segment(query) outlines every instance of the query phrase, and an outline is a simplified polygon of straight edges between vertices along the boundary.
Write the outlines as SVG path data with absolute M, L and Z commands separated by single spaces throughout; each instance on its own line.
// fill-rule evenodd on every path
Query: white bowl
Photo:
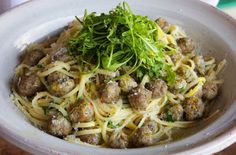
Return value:
M 47 134 L 31 125 L 29 122 L 11 101 L 9 97 L 10 93 L 9 86 L 9 82 L 12 77 L 14 72 L 14 68 L 18 63 L 17 58 L 21 50 L 29 43 L 40 40 L 47 35 L 54 33 L 62 29 L 75 15 L 82 16 L 85 9 L 89 11 L 106 12 L 117 5 L 122 0 L 114 0 L 110 1 L 104 0 L 49 0 L 37 0 L 25 4 L 6 13 L 0 17 L 0 55 L 0 117 L 0 129 L 1 135 L 11 142 L 24 149 L 32 153 L 39 154 L 84 154 L 117 155 L 128 154 L 132 155 L 155 154 L 159 153 L 168 154 L 178 153 L 179 154 L 208 154 L 219 151 L 236 141 L 236 104 L 235 100 L 236 94 L 236 74 L 234 70 L 236 65 L 236 22 L 230 17 L 220 11 L 201 2 L 194 0 L 145 0 L 140 1 L 132 0 L 127 0 L 133 9 L 135 13 L 146 15 L 153 19 L 162 16 L 172 23 L 178 24 L 184 28 L 189 36 L 199 43 L 199 46 L 203 54 L 209 54 L 216 57 L 219 61 L 224 58 L 229 62 L 221 77 L 226 81 L 221 89 L 221 93 L 216 102 L 213 110 L 218 108 L 220 112 L 216 119 L 210 121 L 196 128 L 184 130 L 187 132 L 193 132 L 191 136 L 168 144 L 143 148 L 118 150 L 112 149 L 90 147 L 72 144 Z

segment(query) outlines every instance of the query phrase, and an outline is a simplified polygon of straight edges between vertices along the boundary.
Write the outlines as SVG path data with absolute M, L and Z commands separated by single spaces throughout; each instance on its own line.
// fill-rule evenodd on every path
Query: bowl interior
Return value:
M 235 98 L 236 96 L 236 74 L 233 70 L 236 65 L 236 45 L 234 42 L 236 39 L 236 22 L 216 9 L 202 3 L 193 1 L 169 0 L 165 1 L 157 0 L 138 1 L 132 0 L 128 0 L 135 13 L 146 15 L 153 19 L 160 17 L 164 17 L 171 23 L 179 25 L 185 30 L 188 36 L 198 43 L 198 48 L 201 54 L 213 56 L 219 61 L 223 59 L 227 59 L 227 64 L 220 76 L 225 82 L 220 89 L 220 94 L 214 102 L 212 108 L 212 112 L 219 110 L 219 113 L 213 118 L 196 127 L 183 130 L 184 135 L 191 135 L 184 139 L 179 140 L 166 145 L 154 146 L 148 148 L 124 150 L 116 150 L 99 148 L 91 148 L 74 144 L 70 144 L 64 141 L 49 135 L 31 125 L 29 122 L 9 98 L 10 92 L 10 81 L 14 74 L 14 69 L 18 62 L 18 57 L 27 44 L 41 40 L 47 36 L 55 35 L 62 30 L 68 23 L 74 19 L 74 15 L 83 16 L 84 9 L 87 8 L 89 12 L 93 11 L 100 12 L 106 12 L 117 5 L 121 1 L 117 0 L 112 1 L 99 0 L 99 7 L 91 0 L 85 2 L 81 0 L 63 0 L 59 1 L 53 0 L 49 2 L 45 0 L 40 0 L 25 4 L 21 7 L 15 9 L 0 17 L 0 37 L 2 44 L 0 48 L 1 57 L 0 58 L 0 100 L 1 104 L 0 113 L 0 131 L 13 142 L 35 153 L 75 153 L 90 154 L 95 151 L 99 154 L 121 154 L 125 153 L 136 154 L 142 154 L 148 151 L 152 154 L 160 152 L 170 152 L 174 153 L 192 148 L 208 142 L 212 141 L 224 131 L 230 128 L 234 124 L 236 108 Z

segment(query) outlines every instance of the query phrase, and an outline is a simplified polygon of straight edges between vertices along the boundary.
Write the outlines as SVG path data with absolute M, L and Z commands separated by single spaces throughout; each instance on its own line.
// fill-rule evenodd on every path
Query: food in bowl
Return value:
M 224 82 L 216 77 L 225 64 L 225 59 L 217 64 L 213 57 L 198 54 L 195 43 L 185 33 L 179 26 L 168 23 L 165 19 L 159 18 L 154 21 L 144 16 L 133 14 L 127 3 L 119 4 L 119 5 L 107 14 L 103 13 L 99 15 L 95 13 L 88 14 L 86 10 L 83 20 L 77 18 L 62 32 L 56 37 L 49 38 L 42 42 L 29 45 L 21 57 L 21 62 L 16 68 L 12 88 L 12 98 L 16 104 L 33 124 L 46 132 L 70 142 L 104 147 L 121 148 L 143 147 L 165 143 L 173 140 L 172 135 L 175 128 L 187 128 L 197 124 L 209 117 L 206 108 L 213 99 L 217 96 L 220 85 Z

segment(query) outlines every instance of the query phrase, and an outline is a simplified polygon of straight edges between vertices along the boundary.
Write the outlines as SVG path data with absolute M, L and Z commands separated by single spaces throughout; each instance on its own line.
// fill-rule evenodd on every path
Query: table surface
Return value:
M 1 138 L 0 139 L 0 155 L 28 155 L 30 154 L 25 151 L 24 151 L 17 147 L 12 144 L 9 143 L 5 140 Z M 28 1 L 26 0 L 0 0 L 0 14 L 7 10 L 8 9 L 23 2 Z M 220 152 L 215 154 L 216 155 L 229 155 L 236 154 L 236 143 L 232 145 L 224 150 Z M 236 17 L 236 8 L 226 8 L 226 12 L 230 14 L 235 17 Z
M 12 144 L 9 143 L 3 139 L 0 138 L 0 155 L 31 155 L 25 151 L 24 151 L 17 147 Z M 236 143 L 234 144 L 222 151 L 218 153 L 214 154 L 215 155 L 232 155 L 236 153 Z

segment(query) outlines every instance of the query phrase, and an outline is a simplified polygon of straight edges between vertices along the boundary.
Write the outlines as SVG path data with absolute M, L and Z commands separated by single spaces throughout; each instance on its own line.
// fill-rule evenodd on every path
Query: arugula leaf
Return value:
M 176 74 L 172 69 L 172 66 L 170 65 L 166 65 L 165 68 L 167 75 L 166 74 L 166 79 L 168 83 L 168 85 L 173 86 L 175 84 Z
M 119 4 L 116 8 L 112 10 L 107 14 L 103 13 L 97 16 L 95 12 L 88 14 L 86 10 L 82 22 L 76 17 L 81 23 L 83 25 L 83 29 L 68 41 L 69 51 L 71 55 L 78 57 L 79 61 L 88 64 L 93 64 L 97 68 L 101 68 L 112 71 L 115 71 L 123 66 L 127 66 L 131 69 L 125 74 L 130 74 L 134 72 L 140 80 L 146 73 L 150 78 L 157 77 L 162 78 L 167 81 L 170 86 L 175 82 L 175 74 L 170 65 L 165 62 L 165 51 L 170 48 L 162 42 L 158 35 L 158 28 L 156 23 L 145 16 L 137 15 L 133 14 L 128 4 L 124 1 L 123 5 Z

